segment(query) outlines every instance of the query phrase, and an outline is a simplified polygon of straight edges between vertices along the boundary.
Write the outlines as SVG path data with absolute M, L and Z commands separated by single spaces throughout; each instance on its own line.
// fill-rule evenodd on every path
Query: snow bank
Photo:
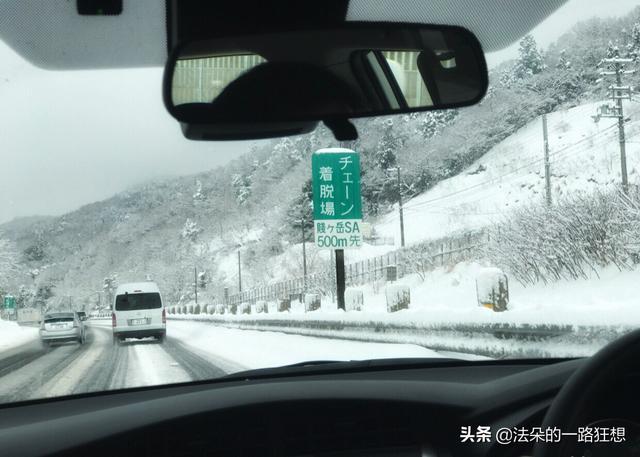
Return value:
M 16 322 L 1 320 L 0 318 L 0 352 L 16 347 L 34 340 L 39 337 L 37 327 L 27 327 L 19 326 Z
M 270 332 L 232 329 L 219 327 L 199 322 L 172 320 L 168 326 L 168 332 L 172 338 L 176 338 L 186 345 L 196 347 L 199 351 L 208 353 L 213 356 L 231 360 L 247 368 L 260 368 L 278 366 L 313 360 L 359 360 L 375 358 L 420 357 L 442 357 L 434 351 L 414 345 L 374 343 L 368 343 L 293 335 L 289 335 L 277 332 Z
M 399 283 L 411 289 L 411 301 L 409 308 L 388 314 L 384 291 L 371 285 L 360 286 L 364 299 L 362 311 L 345 313 L 330 301 L 330 297 L 323 297 L 322 309 L 308 313 L 304 313 L 304 306 L 294 301 L 289 312 L 244 316 L 251 319 L 324 320 L 358 322 L 378 322 L 382 325 L 388 324 L 423 325 L 461 324 L 552 325 L 590 326 L 594 325 L 623 326 L 640 326 L 640 308 L 637 297 L 640 280 L 640 270 L 619 272 L 614 266 L 601 270 L 598 277 L 570 281 L 564 280 L 549 284 L 540 284 L 526 287 L 514 281 L 509 282 L 510 303 L 508 312 L 498 313 L 477 305 L 476 278 L 486 271 L 486 266 L 478 262 L 462 262 L 452 268 L 440 267 L 429 273 L 422 282 L 416 274 L 405 277 Z M 243 319 L 243 316 L 226 314 L 225 319 L 234 320 Z M 276 304 L 271 304 L 271 309 L 276 310 Z
M 346 311 L 361 311 L 364 301 L 364 294 L 362 290 L 358 288 L 346 288 L 345 293 L 345 307 Z

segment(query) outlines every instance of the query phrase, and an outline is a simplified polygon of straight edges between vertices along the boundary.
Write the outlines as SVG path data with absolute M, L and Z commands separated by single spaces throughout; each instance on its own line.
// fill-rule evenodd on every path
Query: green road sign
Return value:
M 335 148 L 317 150 L 312 156 L 312 179 L 315 237 L 315 243 L 319 248 L 334 249 L 345 249 L 362 247 L 362 215 L 360 181 L 360 165 L 359 154 L 349 149 Z
M 6 295 L 4 298 L 4 308 L 7 309 L 15 309 L 15 297 L 14 297 L 10 295 Z

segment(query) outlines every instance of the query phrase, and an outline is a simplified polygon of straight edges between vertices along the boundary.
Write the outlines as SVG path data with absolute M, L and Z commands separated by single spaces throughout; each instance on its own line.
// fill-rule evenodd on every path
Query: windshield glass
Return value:
M 339 142 L 323 123 L 306 135 L 251 141 L 189 141 L 162 104 L 162 68 L 97 69 L 41 68 L 11 40 L 0 41 L 0 306 L 0 403 L 71 394 L 215 378 L 242 371 L 308 362 L 408 358 L 451 358 L 463 360 L 584 357 L 640 324 L 637 287 L 640 264 L 640 59 L 640 8 L 632 1 L 604 2 L 572 0 L 507 46 L 488 53 L 489 90 L 479 104 L 470 107 L 354 120 L 359 136 L 356 141 Z M 376 61 L 382 71 L 370 71 L 366 58 L 340 68 L 366 78 L 390 78 L 385 86 L 400 106 L 428 105 L 436 94 L 417 69 L 420 54 L 388 46 Z M 188 60 L 180 63 L 178 95 L 185 102 L 212 100 L 230 81 L 272 56 L 265 49 L 264 58 L 255 54 L 212 56 L 197 64 Z M 461 64 L 450 50 L 438 56 L 442 73 Z M 75 311 L 83 314 L 78 326 L 43 324 L 73 319 Z M 217 82 L 213 91 L 202 91 L 202 80 Z

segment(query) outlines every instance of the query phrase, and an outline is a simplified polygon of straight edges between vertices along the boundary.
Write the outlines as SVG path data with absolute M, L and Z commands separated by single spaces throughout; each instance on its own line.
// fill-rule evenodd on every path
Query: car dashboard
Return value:
M 107 392 L 5 405 L 0 411 L 0 442 L 4 455 L 38 456 L 42 455 L 195 456 L 259 455 L 280 456 L 387 456 L 529 456 L 534 445 L 528 442 L 505 444 L 496 443 L 494 434 L 497 429 L 540 426 L 546 410 L 561 386 L 584 360 L 558 361 L 500 361 L 467 363 L 453 361 L 432 366 L 397 369 L 389 367 L 367 370 L 332 372 L 319 366 L 303 375 L 253 379 L 218 380 Z M 636 421 L 637 407 L 626 402 L 608 402 L 597 414 L 597 418 L 620 417 Z M 475 431 L 480 426 L 492 430 L 489 440 L 463 438 L 463 426 Z M 624 383 L 632 389 L 634 379 Z

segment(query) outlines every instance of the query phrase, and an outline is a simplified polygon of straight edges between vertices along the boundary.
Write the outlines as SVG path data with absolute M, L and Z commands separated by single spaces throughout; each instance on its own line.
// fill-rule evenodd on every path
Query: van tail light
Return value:
M 162 310 L 162 323 L 165 324 L 166 324 L 166 310 L 164 307 Z
M 117 322 L 115 313 L 113 311 L 112 314 L 112 327 L 116 327 L 117 326 Z
M 79 326 L 78 321 L 75 321 L 74 319 L 73 326 L 74 328 L 78 328 Z

